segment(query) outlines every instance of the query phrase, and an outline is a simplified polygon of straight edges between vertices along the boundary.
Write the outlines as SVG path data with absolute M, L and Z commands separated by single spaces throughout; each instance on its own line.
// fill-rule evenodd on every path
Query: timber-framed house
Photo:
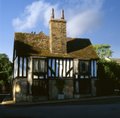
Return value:
M 52 9 L 52 14 L 49 22 L 50 32 L 49 36 L 45 35 L 43 32 L 37 33 L 39 34 L 33 33 L 18 33 L 20 32 L 15 33 L 14 42 L 14 52 L 13 57 L 14 69 L 13 92 L 13 97 L 16 102 L 23 101 L 45 100 L 78 98 L 85 95 L 94 96 L 96 95 L 96 91 L 95 82 L 97 78 L 97 61 L 98 57 L 89 39 L 81 38 L 71 38 L 66 36 L 66 21 L 64 17 L 64 11 L 62 11 L 61 18 L 59 19 L 54 18 L 54 9 Z M 61 92 L 58 90 L 62 88 Z M 71 29 L 71 33 L 73 29 Z M 61 96 L 57 96 L 61 94 Z

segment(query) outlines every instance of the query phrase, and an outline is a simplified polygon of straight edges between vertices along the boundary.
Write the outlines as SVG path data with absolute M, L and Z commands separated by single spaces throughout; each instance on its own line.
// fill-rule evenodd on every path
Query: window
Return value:
M 80 74 L 88 74 L 89 72 L 89 61 L 80 61 L 79 64 L 79 70 Z
M 39 60 L 39 67 L 38 65 L 39 72 L 46 72 L 46 65 L 45 60 Z
M 46 59 L 36 58 L 38 59 L 33 59 L 33 72 L 37 74 L 44 73 L 47 71 L 46 64 Z
M 38 59 L 34 59 L 33 62 L 33 72 L 38 72 L 39 71 L 38 68 L 38 64 L 39 60 Z

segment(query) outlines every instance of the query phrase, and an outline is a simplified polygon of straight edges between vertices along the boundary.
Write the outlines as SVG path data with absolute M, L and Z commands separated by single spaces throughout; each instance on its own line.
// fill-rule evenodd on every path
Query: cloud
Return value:
M 73 37 L 81 35 L 85 33 L 90 32 L 99 26 L 101 22 L 101 18 L 100 16 L 101 14 L 97 11 L 91 10 L 87 10 L 83 12 L 75 15 L 74 17 L 69 20 L 68 21 L 67 30 L 68 28 L 68 35 Z M 73 29 L 75 30 L 70 30 Z
M 104 0 L 74 0 L 76 1 L 70 0 L 60 0 L 62 1 L 56 0 L 53 5 L 53 3 L 48 1 L 40 0 L 41 1 L 36 1 L 26 7 L 24 11 L 21 16 L 17 17 L 18 18 L 13 19 L 13 25 L 15 29 L 15 30 L 20 31 L 32 30 L 32 28 L 35 28 L 39 22 L 43 24 L 46 27 L 50 26 L 49 25 L 50 13 L 52 8 L 55 8 L 55 17 L 60 18 L 60 10 L 63 9 L 65 10 L 65 17 L 67 20 L 67 35 L 72 37 L 76 37 L 93 30 L 97 27 L 98 27 L 101 22 L 102 12 L 102 8 Z
M 74 37 L 79 36 L 86 33 L 90 32 L 98 27 L 99 27 L 100 23 L 101 25 L 102 13 L 103 13 L 102 10 L 103 0 L 80 0 L 80 4 L 77 0 L 76 5 L 78 6 L 76 7 L 75 8 L 70 14 L 71 17 L 69 18 L 71 19 L 67 18 L 69 19 L 67 24 L 67 28 L 68 36 Z M 73 29 L 75 30 L 70 30 Z
M 52 8 L 52 7 L 56 8 L 56 5 L 51 5 L 48 3 L 46 3 L 41 0 L 42 1 L 36 1 L 34 2 L 30 5 L 26 6 L 26 7 L 22 15 L 21 16 L 14 19 L 13 18 L 13 23 L 12 23 L 14 28 L 16 29 L 14 30 L 21 31 L 22 31 L 34 28 L 40 20 L 41 22 L 44 21 L 44 25 L 46 25 L 46 20 L 50 18 L 48 18 L 50 13 L 50 12 Z

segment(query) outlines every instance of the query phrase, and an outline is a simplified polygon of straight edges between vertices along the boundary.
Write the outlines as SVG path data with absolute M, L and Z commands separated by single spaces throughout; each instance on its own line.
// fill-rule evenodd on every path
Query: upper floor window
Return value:
M 89 72 L 89 61 L 79 61 L 79 73 L 82 74 L 88 74 Z
M 45 73 L 47 70 L 47 66 L 46 68 L 47 64 L 46 66 L 46 60 L 44 59 L 38 58 L 34 58 L 33 61 L 33 72 L 37 74 L 38 72 L 38 74 L 41 73 Z

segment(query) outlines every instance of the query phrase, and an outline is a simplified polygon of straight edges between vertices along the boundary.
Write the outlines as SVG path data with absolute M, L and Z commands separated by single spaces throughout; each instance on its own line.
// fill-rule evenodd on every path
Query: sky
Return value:
M 49 22 L 51 13 L 51 9 L 54 8 L 55 10 L 55 18 L 59 19 L 61 16 L 61 10 L 64 9 L 65 14 L 65 18 L 67 22 L 67 36 L 69 37 L 84 38 L 89 38 L 94 46 L 94 44 L 108 44 L 111 46 L 111 50 L 113 51 L 112 57 L 115 58 L 120 58 L 120 46 L 119 48 L 120 42 L 120 0 L 0 0 L 0 53 L 6 53 L 12 62 L 13 53 L 14 35 L 15 32 L 34 32 L 38 33 L 42 31 L 46 34 L 49 35 Z

